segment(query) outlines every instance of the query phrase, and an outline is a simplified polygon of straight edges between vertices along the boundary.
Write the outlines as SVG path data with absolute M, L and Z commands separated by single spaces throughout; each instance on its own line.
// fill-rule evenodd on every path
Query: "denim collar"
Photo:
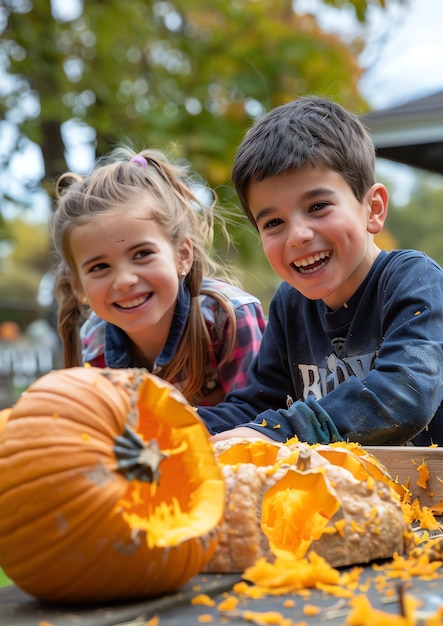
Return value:
M 180 279 L 179 284 L 178 295 L 173 317 L 172 323 L 166 343 L 160 354 L 157 357 L 153 369 L 154 370 L 159 367 L 164 367 L 169 364 L 174 357 L 176 353 L 188 319 L 191 305 L 191 296 L 189 288 L 183 279 Z M 126 333 L 116 326 L 109 323 L 106 326 L 105 359 L 106 365 L 113 368 L 146 367 L 146 364 L 138 361 L 131 353 L 130 347 L 131 343 Z

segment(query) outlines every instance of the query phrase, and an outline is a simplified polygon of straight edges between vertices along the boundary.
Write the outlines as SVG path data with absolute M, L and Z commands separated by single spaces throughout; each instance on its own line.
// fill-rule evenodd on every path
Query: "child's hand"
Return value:
M 216 442 L 226 440 L 233 438 L 260 439 L 274 443 L 274 440 L 264 434 L 260 432 L 255 429 L 244 426 L 232 429 L 218 433 L 210 438 L 212 442 Z

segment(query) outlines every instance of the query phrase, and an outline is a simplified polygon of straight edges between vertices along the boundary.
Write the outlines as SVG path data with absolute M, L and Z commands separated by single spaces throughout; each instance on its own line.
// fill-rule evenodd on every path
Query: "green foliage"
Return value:
M 36 298 L 38 287 L 41 277 L 51 266 L 51 258 L 49 252 L 49 236 L 47 226 L 43 224 L 39 225 L 32 224 L 16 219 L 8 223 L 10 234 L 10 252 L 0 258 L 0 322 L 8 320 L 16 321 L 23 328 L 39 316 L 38 306 Z
M 51 4 L 42 0 L 27 4 L 23 1 L 6 2 L 7 21 L 0 44 L 0 50 L 8 59 L 10 75 L 16 78 L 15 86 L 6 97 L 0 98 L 5 111 L 19 107 L 26 93 L 34 95 L 40 107 L 39 115 L 27 117 L 21 124 L 21 132 L 41 146 L 45 162 L 47 181 L 51 181 L 62 171 L 64 158 L 59 125 L 71 119 L 82 120 L 97 132 L 97 153 L 102 154 L 127 137 L 140 148 L 145 145 L 164 148 L 174 142 L 179 156 L 187 157 L 212 186 L 227 183 L 234 149 L 252 119 L 251 104 L 260 112 L 306 92 L 327 93 L 353 109 L 365 107 L 356 88 L 361 71 L 355 61 L 356 41 L 344 44 L 337 36 L 326 35 L 319 28 L 314 17 L 294 14 L 291 0 L 248 2 L 225 0 L 177 0 L 170 2 L 109 0 L 105 3 L 95 0 L 85 1 L 82 15 L 72 22 L 57 21 L 50 13 Z M 360 13 L 370 2 L 353 0 L 350 4 Z
M 391 200 L 386 226 L 395 237 L 399 247 L 417 249 L 426 253 L 443 266 L 443 249 L 441 243 L 441 220 L 443 200 L 443 181 L 440 176 L 421 173 L 414 177 L 415 184 L 409 201 L 406 206 L 397 206 Z
M 0 587 L 4 587 L 10 585 L 11 583 L 10 579 L 8 578 L 4 572 L 0 569 Z

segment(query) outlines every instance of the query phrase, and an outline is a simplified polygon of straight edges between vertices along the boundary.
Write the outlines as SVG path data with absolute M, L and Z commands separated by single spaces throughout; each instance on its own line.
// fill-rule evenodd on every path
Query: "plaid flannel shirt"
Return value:
M 232 328 L 227 312 L 213 296 L 205 293 L 200 295 L 201 308 L 212 343 L 213 359 L 207 370 L 199 404 L 204 405 L 214 405 L 221 401 L 228 391 L 245 387 L 249 367 L 258 351 L 266 323 L 261 305 L 257 298 L 237 287 L 216 279 L 204 279 L 202 289 L 222 292 L 232 304 L 236 319 L 236 339 L 231 357 L 226 363 L 221 364 L 225 356 Z M 136 362 L 130 351 L 130 343 L 126 334 L 119 328 L 102 320 L 92 313 L 81 329 L 82 355 L 83 362 L 98 367 L 122 368 L 129 367 L 146 367 L 142 363 Z M 173 322 L 166 344 L 157 359 L 152 372 L 161 377 L 165 367 L 174 358 L 188 318 L 191 299 L 189 291 L 185 283 L 181 281 Z M 186 382 L 180 374 L 171 382 L 181 390 Z

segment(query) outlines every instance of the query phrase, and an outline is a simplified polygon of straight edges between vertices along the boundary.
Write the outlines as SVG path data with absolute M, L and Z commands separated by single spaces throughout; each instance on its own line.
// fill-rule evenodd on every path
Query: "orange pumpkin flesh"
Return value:
M 260 522 L 263 493 L 281 477 L 285 474 L 290 462 L 296 463 L 299 454 L 298 450 L 292 450 L 277 443 L 271 443 L 258 439 L 247 439 L 234 438 L 214 443 L 214 450 L 221 467 L 226 485 L 226 498 L 225 513 L 218 527 L 219 533 L 219 542 L 213 556 L 204 569 L 205 572 L 218 573 L 241 572 L 262 557 L 271 558 L 272 554 L 267 537 L 261 529 Z
M 263 530 L 269 540 L 272 551 L 278 557 L 303 558 L 314 540 L 319 540 L 328 522 L 339 509 L 340 504 L 335 494 L 330 490 L 325 474 L 322 470 L 308 471 L 301 473 L 295 468 L 291 468 L 281 479 L 266 492 L 263 500 L 261 522 Z M 313 503 L 313 494 L 315 494 L 315 503 Z
M 367 455 L 355 454 L 349 446 L 309 446 L 296 440 L 281 444 L 252 440 L 234 439 L 213 444 L 226 481 L 226 513 L 220 525 L 220 540 L 214 555 L 205 568 L 208 572 L 242 571 L 264 558 L 272 562 L 276 556 L 285 560 L 299 559 L 311 552 L 316 552 L 334 567 L 362 563 L 404 552 L 410 539 L 410 528 L 403 515 L 399 494 L 403 489 Z
M 216 447 L 218 461 L 223 465 L 235 465 L 247 463 L 251 463 L 257 466 L 272 466 L 277 462 L 278 454 L 281 448 L 280 444 L 274 443 L 259 439 L 239 439 L 235 438 L 231 440 L 219 442 Z
M 341 442 L 340 448 L 337 444 L 323 445 L 314 445 L 313 448 L 322 456 L 332 464 L 341 466 L 347 468 L 358 480 L 365 480 L 368 475 L 372 475 L 375 479 L 385 482 L 401 497 L 405 497 L 406 491 L 404 486 L 394 480 L 390 475 L 387 469 L 373 456 L 368 453 L 364 448 L 357 444 L 346 444 Z
M 198 573 L 211 557 L 218 539 L 215 528 L 223 513 L 224 499 L 224 481 L 210 445 L 207 430 L 194 411 L 171 386 L 142 370 L 104 370 L 92 368 L 72 368 L 52 372 L 34 383 L 11 410 L 0 436 L 0 567 L 22 589 L 41 599 L 60 602 L 93 602 L 144 597 L 172 591 Z

